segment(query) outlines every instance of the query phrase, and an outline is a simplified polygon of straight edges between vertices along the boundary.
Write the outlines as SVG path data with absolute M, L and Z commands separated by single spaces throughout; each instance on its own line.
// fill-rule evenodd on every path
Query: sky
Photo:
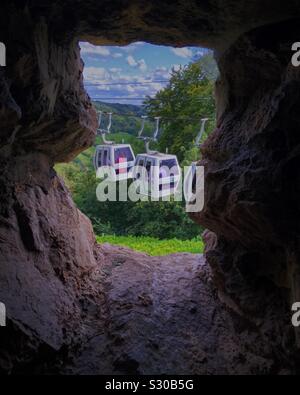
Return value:
M 154 45 L 142 42 L 137 42 L 124 47 L 114 46 L 95 46 L 86 42 L 80 42 L 81 56 L 85 64 L 84 71 L 84 83 L 87 90 L 92 99 L 98 98 L 108 102 L 131 104 L 141 104 L 143 99 L 148 95 L 153 97 L 156 92 L 164 87 L 169 79 L 172 68 L 176 69 L 191 62 L 194 57 L 203 54 L 203 49 L 192 47 L 177 48 Z

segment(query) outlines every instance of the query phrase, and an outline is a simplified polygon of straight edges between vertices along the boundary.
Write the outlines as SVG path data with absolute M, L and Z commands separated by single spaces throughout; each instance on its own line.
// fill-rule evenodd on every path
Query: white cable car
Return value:
M 140 194 L 158 198 L 174 195 L 178 188 L 181 176 L 181 172 L 176 155 L 166 154 L 155 151 L 151 151 L 149 148 L 150 141 L 157 141 L 157 137 L 159 130 L 159 125 L 160 117 L 156 117 L 156 128 L 153 137 L 146 137 L 142 135 L 144 128 L 146 116 L 142 116 L 142 126 L 138 137 L 144 141 L 146 145 L 146 153 L 138 154 L 135 161 L 133 176 L 135 180 L 139 179 L 141 183 L 139 192 Z
M 187 171 L 185 175 L 183 189 L 184 187 L 184 194 L 186 202 L 187 205 L 192 204 L 196 191 L 196 178 L 197 162 L 192 162 Z M 200 131 L 197 136 L 195 141 L 195 145 L 196 147 L 200 147 L 201 146 L 200 142 L 202 137 L 205 130 L 205 125 L 209 118 L 204 118 L 202 119 L 201 120 L 201 127 Z
M 112 113 L 108 113 L 109 119 L 107 129 L 102 129 L 101 126 L 102 116 L 102 112 L 99 112 L 99 120 L 97 132 L 101 134 L 103 141 L 104 145 L 98 145 L 95 152 L 94 157 L 94 165 L 96 172 L 98 168 L 105 166 L 110 166 L 114 169 L 113 176 L 115 181 L 121 181 L 133 177 L 131 172 L 135 162 L 135 156 L 132 149 L 130 144 L 115 144 L 114 142 L 106 140 L 106 134 L 109 134 L 110 132 L 112 121 Z

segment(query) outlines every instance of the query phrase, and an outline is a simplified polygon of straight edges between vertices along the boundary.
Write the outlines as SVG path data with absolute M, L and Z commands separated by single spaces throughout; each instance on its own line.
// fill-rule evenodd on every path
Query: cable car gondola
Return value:
M 133 176 L 135 180 L 140 179 L 140 194 L 149 196 L 156 198 L 166 197 L 175 194 L 178 188 L 181 176 L 181 172 L 176 155 L 160 153 L 160 152 L 150 150 L 149 145 L 151 141 L 157 141 L 160 117 L 155 117 L 156 123 L 156 128 L 152 137 L 146 137 L 142 135 L 144 128 L 146 116 L 142 116 L 142 126 L 138 136 L 138 138 L 144 140 L 146 147 L 146 153 L 138 154 L 136 158 Z
M 101 129 L 102 116 L 102 112 L 100 110 L 99 115 L 99 119 L 97 132 L 101 134 L 104 145 L 97 145 L 94 157 L 94 166 L 96 171 L 101 167 L 107 166 L 111 166 L 114 170 L 113 175 L 113 181 L 120 181 L 125 180 L 133 177 L 131 172 L 135 162 L 135 156 L 132 149 L 130 144 L 117 144 L 112 141 L 106 141 L 106 134 L 109 134 L 110 132 L 112 121 L 112 113 L 108 113 L 109 119 L 107 129 Z

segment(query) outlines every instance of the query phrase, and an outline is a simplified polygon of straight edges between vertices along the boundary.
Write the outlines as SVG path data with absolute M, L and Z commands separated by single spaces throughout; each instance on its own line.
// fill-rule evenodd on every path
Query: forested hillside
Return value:
M 112 133 L 126 133 L 131 135 L 136 136 L 141 127 L 141 116 L 147 114 L 143 106 L 129 104 L 111 103 L 107 103 L 99 101 L 95 101 L 94 104 L 96 110 L 104 112 L 102 126 L 106 128 L 108 119 L 107 114 L 111 112 L 113 114 L 112 121 L 112 127 L 111 129 Z M 151 122 L 147 121 L 145 127 L 145 133 L 146 135 L 150 133 L 152 127 Z

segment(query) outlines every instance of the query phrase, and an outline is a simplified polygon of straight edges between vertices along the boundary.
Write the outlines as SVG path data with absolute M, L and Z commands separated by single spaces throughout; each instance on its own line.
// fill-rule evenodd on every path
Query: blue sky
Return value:
M 153 96 L 159 90 L 163 88 L 170 77 L 170 72 L 173 67 L 176 69 L 191 62 L 194 57 L 203 53 L 203 49 L 194 47 L 176 48 L 154 45 L 142 42 L 137 42 L 127 46 L 122 47 L 114 46 L 94 46 L 89 43 L 80 42 L 81 56 L 85 64 L 84 73 L 84 82 L 87 90 L 92 98 L 105 98 L 104 101 L 137 104 L 141 104 L 141 100 L 136 100 L 136 98 L 143 98 L 147 95 Z M 118 99 L 109 99 L 112 98 L 127 98 L 126 100 Z

